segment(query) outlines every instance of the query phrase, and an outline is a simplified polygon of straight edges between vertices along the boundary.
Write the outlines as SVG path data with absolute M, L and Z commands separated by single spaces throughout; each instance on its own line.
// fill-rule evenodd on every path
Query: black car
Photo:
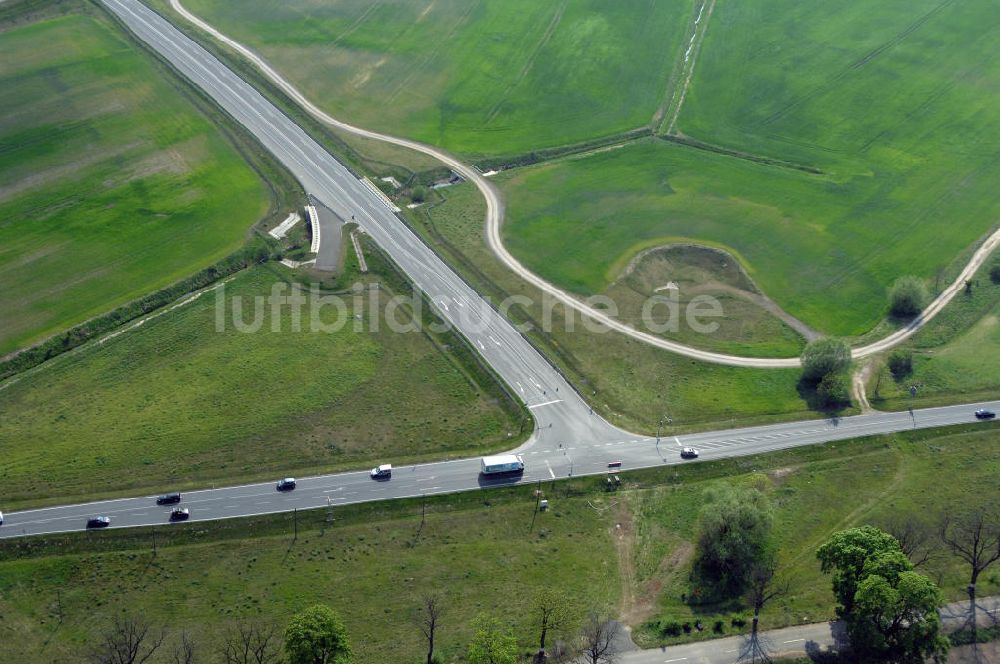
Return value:
M 995 412 L 985 409 L 980 409 L 975 412 L 975 416 L 979 419 L 992 419 L 996 417 Z
M 296 480 L 293 478 L 285 478 L 277 482 L 276 489 L 279 491 L 290 491 L 296 488 Z
M 186 508 L 174 508 L 170 514 L 170 521 L 180 521 L 187 520 L 190 516 L 189 510 Z
M 88 519 L 87 524 L 87 529 L 100 528 L 104 528 L 110 526 L 110 517 L 104 516 L 96 516 Z
M 157 497 L 156 502 L 159 505 L 175 504 L 181 502 L 181 494 L 177 492 L 174 492 L 166 494 Z

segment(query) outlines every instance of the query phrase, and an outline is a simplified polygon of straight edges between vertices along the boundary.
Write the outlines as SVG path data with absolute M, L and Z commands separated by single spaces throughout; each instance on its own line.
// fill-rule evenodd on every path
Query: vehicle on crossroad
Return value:
M 296 489 L 296 480 L 293 478 L 285 478 L 277 482 L 276 487 L 277 491 L 290 491 Z
M 689 459 L 698 458 L 699 454 L 698 450 L 694 448 L 690 447 L 685 447 L 681 449 L 680 455 L 682 458 Z
M 3 523 L 3 514 L 4 513 L 0 512 L 0 525 L 4 524 Z
M 975 412 L 975 416 L 979 419 L 992 419 L 996 417 L 995 412 L 985 409 L 980 409 Z
M 481 464 L 481 473 L 485 475 L 492 475 L 508 473 L 522 473 L 524 470 L 524 464 L 523 459 L 520 455 L 510 454 L 500 455 L 482 457 Z
M 171 512 L 169 517 L 171 522 L 187 520 L 190 516 L 189 509 L 185 508 L 174 508 Z
M 392 471 L 392 464 L 383 464 L 371 469 L 370 474 L 372 478 L 377 480 L 390 479 Z
M 156 502 L 159 505 L 175 504 L 181 502 L 181 494 L 177 492 L 171 492 L 157 497 Z
M 109 526 L 111 521 L 110 517 L 106 516 L 95 516 L 88 519 L 87 524 L 88 529 L 104 528 Z

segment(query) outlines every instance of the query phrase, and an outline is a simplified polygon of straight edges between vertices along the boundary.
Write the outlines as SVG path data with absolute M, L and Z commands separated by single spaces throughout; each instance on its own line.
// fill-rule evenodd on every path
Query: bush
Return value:
M 846 372 L 851 362 L 851 354 L 849 346 L 843 340 L 832 338 L 822 338 L 809 343 L 804 350 L 801 357 L 803 381 L 814 385 L 819 383 L 823 378 L 829 374 Z
M 820 405 L 824 407 L 838 407 L 850 404 L 850 393 L 847 376 L 843 373 L 828 373 L 820 382 L 817 388 L 816 392 Z
M 927 304 L 929 297 L 927 289 L 922 280 L 913 276 L 905 276 L 896 280 L 890 291 L 890 311 L 893 316 L 904 318 L 909 318 L 918 315 Z
M 888 366 L 891 373 L 896 380 L 900 380 L 911 374 L 913 370 L 912 359 L 912 352 L 905 350 L 896 350 L 890 356 L 888 360 Z
M 428 191 L 426 187 L 421 185 L 419 185 L 412 188 L 410 198 L 415 203 L 421 203 L 427 200 Z
M 731 620 L 731 625 L 737 628 L 741 628 L 746 627 L 747 621 L 744 617 L 740 616 L 733 616 Z
M 690 623 L 687 622 L 683 623 L 682 628 L 685 634 L 690 634 L 691 630 L 692 632 L 692 627 Z
M 722 634 L 725 629 L 724 620 L 715 620 L 713 627 L 713 632 L 718 634 Z
M 989 274 L 992 283 L 996 284 L 1000 284 L 1000 261 L 991 267 Z
M 680 636 L 683 630 L 680 622 L 673 620 L 661 621 L 660 626 L 660 631 L 663 636 L 672 637 L 676 637 Z

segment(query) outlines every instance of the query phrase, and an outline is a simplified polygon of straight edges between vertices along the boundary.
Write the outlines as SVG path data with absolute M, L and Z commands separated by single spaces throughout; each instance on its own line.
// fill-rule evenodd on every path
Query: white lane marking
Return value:
M 800 642 L 807 640 L 804 638 L 798 638 L 800 639 L 796 639 L 785 641 L 782 643 L 785 644 Z
M 678 446 L 682 446 L 682 445 L 677 436 L 674 436 L 674 439 L 676 443 Z
M 549 472 L 551 479 L 555 479 L 555 474 L 550 465 L 547 459 L 546 462 L 546 466 Z
M 664 664 L 667 664 L 671 662 L 675 662 L 684 661 L 688 659 L 689 658 L 683 657 L 679 658 L 664 660 Z
M 417 479 L 416 482 L 432 481 L 435 479 L 435 475 L 430 477 Z
M 476 341 L 477 345 L 479 346 L 480 350 L 485 350 L 485 348 L 481 341 L 477 340 Z
M 501 342 L 490 334 L 489 339 L 498 346 L 501 346 Z
M 531 409 L 537 408 L 552 404 L 559 403 L 563 400 L 557 398 L 556 400 L 552 400 L 538 404 L 531 405 L 527 406 Z
M 524 388 L 519 381 L 515 381 L 517 386 L 522 394 L 524 393 Z

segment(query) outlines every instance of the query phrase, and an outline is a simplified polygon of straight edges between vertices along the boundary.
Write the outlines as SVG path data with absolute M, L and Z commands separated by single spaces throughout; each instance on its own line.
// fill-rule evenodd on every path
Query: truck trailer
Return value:
M 524 464 L 523 459 L 520 455 L 508 454 L 506 455 L 487 456 L 482 458 L 481 463 L 481 473 L 485 475 L 491 475 L 505 473 L 520 473 L 524 471 Z

